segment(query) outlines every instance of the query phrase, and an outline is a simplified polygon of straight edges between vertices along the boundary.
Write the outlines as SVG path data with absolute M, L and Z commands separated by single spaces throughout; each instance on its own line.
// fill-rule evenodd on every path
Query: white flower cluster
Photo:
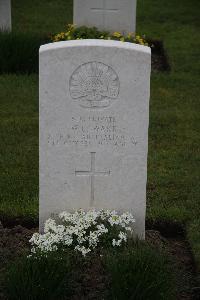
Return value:
M 97 211 L 93 210 L 86 211 L 82 210 L 78 210 L 73 213 L 63 212 L 59 215 L 60 222 L 63 223 L 57 225 L 55 220 L 49 219 L 46 221 L 44 229 L 44 234 L 34 233 L 30 241 L 32 248 L 31 250 L 32 254 L 42 253 L 46 253 L 69 247 L 82 253 L 83 256 L 90 252 L 98 246 L 102 242 L 101 238 L 104 237 L 104 242 L 109 235 L 107 242 L 115 246 L 121 246 L 123 242 L 127 242 L 127 234 L 133 230 L 133 224 L 135 221 L 131 213 L 124 213 L 120 215 L 116 211 L 104 210 Z

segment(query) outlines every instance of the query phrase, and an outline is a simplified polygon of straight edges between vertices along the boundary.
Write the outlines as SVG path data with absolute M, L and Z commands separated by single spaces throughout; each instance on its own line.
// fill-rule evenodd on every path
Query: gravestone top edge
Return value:
M 41 45 L 39 51 L 41 53 L 48 51 L 73 47 L 85 47 L 89 46 L 104 47 L 111 47 L 123 49 L 133 50 L 151 55 L 151 49 L 150 47 L 137 44 L 133 43 L 125 42 L 110 40 L 89 39 L 84 39 L 82 40 L 77 40 L 65 41 L 57 42 Z

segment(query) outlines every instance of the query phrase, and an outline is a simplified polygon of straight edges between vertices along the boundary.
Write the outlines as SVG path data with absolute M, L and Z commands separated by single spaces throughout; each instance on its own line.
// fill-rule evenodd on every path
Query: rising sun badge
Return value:
M 120 84 L 118 76 L 116 72 L 109 66 L 100 62 L 90 62 L 83 64 L 76 69 L 71 76 L 69 84 L 70 90 L 70 94 L 73 99 L 77 100 L 80 106 L 84 108 L 105 108 L 111 105 L 112 100 L 116 100 L 118 97 L 120 88 Z

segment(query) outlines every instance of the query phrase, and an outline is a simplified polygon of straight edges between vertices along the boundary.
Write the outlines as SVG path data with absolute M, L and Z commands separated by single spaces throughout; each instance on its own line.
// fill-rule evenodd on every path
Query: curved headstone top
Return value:
M 144 238 L 145 230 L 146 190 L 147 168 L 148 134 L 150 83 L 151 60 L 151 49 L 144 46 L 116 41 L 98 40 L 76 40 L 43 45 L 40 49 L 40 227 L 42 231 L 44 221 L 53 213 L 80 208 L 87 209 L 93 207 L 97 209 L 114 209 L 121 212 L 126 211 L 132 212 L 136 219 L 135 232 L 139 237 Z
M 60 49 L 68 47 L 104 47 L 121 48 L 125 49 L 134 50 L 143 53 L 151 54 L 151 49 L 150 47 L 137 44 L 133 43 L 117 41 L 113 40 L 112 40 L 92 39 L 84 39 L 80 40 L 75 40 L 65 41 L 50 43 L 40 46 L 40 52 L 56 49 Z

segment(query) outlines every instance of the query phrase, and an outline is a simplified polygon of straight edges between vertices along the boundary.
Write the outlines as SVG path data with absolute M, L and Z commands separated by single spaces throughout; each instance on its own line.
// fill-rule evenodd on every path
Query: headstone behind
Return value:
M 118 31 L 124 33 L 135 32 L 136 22 L 136 0 L 74 0 L 74 24 L 81 26 L 87 26 L 91 27 L 95 26 L 101 30 L 105 30 L 113 32 Z
M 136 232 L 140 237 L 144 237 L 145 221 L 147 167 L 148 127 L 150 80 L 150 48 L 134 44 L 113 41 L 91 40 L 84 40 L 80 41 L 69 41 L 45 45 L 40 48 L 40 226 L 41 230 L 45 220 L 53 213 L 81 208 L 86 209 L 93 207 L 97 209 L 114 209 L 118 211 L 129 211 L 133 213 L 136 219 Z
M 0 31 L 11 31 L 11 0 L 0 0 Z

